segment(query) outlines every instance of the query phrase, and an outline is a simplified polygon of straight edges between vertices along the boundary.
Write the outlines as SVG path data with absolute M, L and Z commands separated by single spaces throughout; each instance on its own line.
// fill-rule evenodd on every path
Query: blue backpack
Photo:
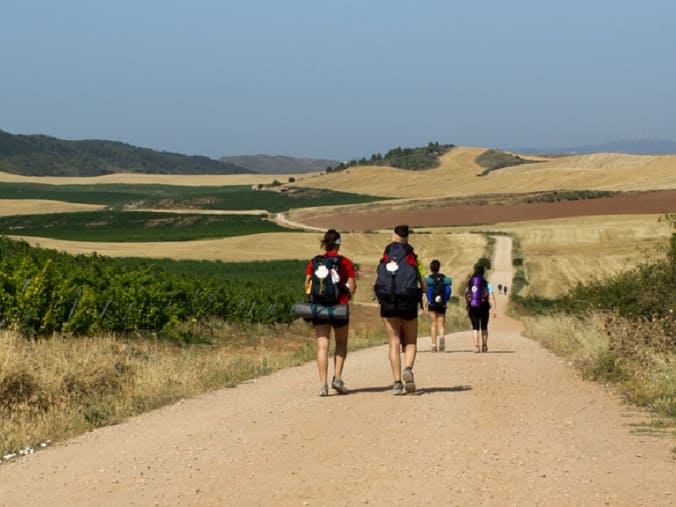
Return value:
M 428 300 L 430 305 L 445 307 L 447 304 L 451 294 L 451 287 L 452 281 L 450 277 L 446 277 L 443 273 L 436 273 L 425 279 L 428 286 Z

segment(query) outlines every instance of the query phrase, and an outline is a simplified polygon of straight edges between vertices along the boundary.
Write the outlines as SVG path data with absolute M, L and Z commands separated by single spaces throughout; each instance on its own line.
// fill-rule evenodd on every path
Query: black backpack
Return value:
M 340 264 L 342 260 L 342 256 L 334 256 L 318 255 L 311 260 L 312 264 L 312 270 L 311 285 L 309 297 L 309 302 L 329 306 L 338 304 L 339 298 L 341 291 L 341 283 L 334 280 L 338 276 Z
M 410 245 L 397 242 L 393 242 L 385 248 L 385 252 L 376 270 L 376 280 L 374 286 L 375 294 L 380 304 L 387 304 L 403 310 L 415 308 L 421 297 L 422 293 L 418 283 L 419 274 L 417 264 L 417 257 Z
M 446 286 L 445 282 L 446 278 L 444 274 L 440 273 L 435 273 L 430 276 L 433 282 L 432 285 L 431 298 L 429 302 L 431 305 L 438 306 L 445 306 L 446 302 Z

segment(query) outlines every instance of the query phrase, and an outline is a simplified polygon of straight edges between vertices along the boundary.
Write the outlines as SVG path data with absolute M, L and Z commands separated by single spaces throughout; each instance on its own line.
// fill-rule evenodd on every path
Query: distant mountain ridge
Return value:
M 96 176 L 114 173 L 185 174 L 237 174 L 252 173 L 248 169 L 232 164 L 202 156 L 192 156 L 137 147 L 125 143 L 105 140 L 85 140 L 67 141 L 44 135 L 16 135 L 0 130 L 0 171 L 27 176 Z
M 634 139 L 630 140 L 622 140 L 592 145 L 585 145 L 573 147 L 561 148 L 514 148 L 508 151 L 520 153 L 562 155 L 604 153 L 617 153 L 632 154 L 661 155 L 676 154 L 676 142 L 665 139 Z
M 340 163 L 340 161 L 324 159 L 298 158 L 279 155 L 275 156 L 261 154 L 257 155 L 225 156 L 218 159 L 224 162 L 247 168 L 254 172 L 268 174 L 284 174 L 297 173 L 320 172 L 325 170 L 329 167 Z

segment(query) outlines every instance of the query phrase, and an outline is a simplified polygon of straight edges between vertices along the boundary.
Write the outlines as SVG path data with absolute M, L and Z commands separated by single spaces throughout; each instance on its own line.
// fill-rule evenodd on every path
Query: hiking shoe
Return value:
M 438 346 L 438 350 L 440 351 L 444 351 L 445 349 L 445 337 L 441 336 L 443 337 L 439 337 Z
M 395 381 L 392 388 L 393 395 L 397 396 L 405 394 L 404 387 L 403 383 L 400 381 Z
M 404 388 L 407 393 L 412 393 L 416 391 L 416 386 L 414 380 L 414 376 L 411 368 L 408 367 L 403 370 L 402 379 L 404 383 Z
M 437 352 L 437 347 L 436 345 L 432 345 L 431 350 L 433 352 Z
M 482 347 L 482 352 L 488 352 L 488 348 L 487 345 L 484 344 Z
M 319 396 L 322 397 L 328 396 L 328 385 L 326 384 L 321 384 L 319 390 Z
M 334 376 L 332 382 L 331 387 L 340 394 L 347 394 L 348 391 L 343 382 L 342 379 L 338 378 Z
M 481 351 L 480 347 L 479 346 L 475 346 L 475 348 L 474 352 L 476 353 L 480 353 Z

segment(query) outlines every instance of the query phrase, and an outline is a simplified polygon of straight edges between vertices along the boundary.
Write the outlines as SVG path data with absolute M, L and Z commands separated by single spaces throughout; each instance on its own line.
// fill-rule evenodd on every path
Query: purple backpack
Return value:
M 488 296 L 487 283 L 483 277 L 477 276 L 473 276 L 470 281 L 468 288 L 468 298 L 469 306 L 474 307 L 479 307 L 487 304 Z

